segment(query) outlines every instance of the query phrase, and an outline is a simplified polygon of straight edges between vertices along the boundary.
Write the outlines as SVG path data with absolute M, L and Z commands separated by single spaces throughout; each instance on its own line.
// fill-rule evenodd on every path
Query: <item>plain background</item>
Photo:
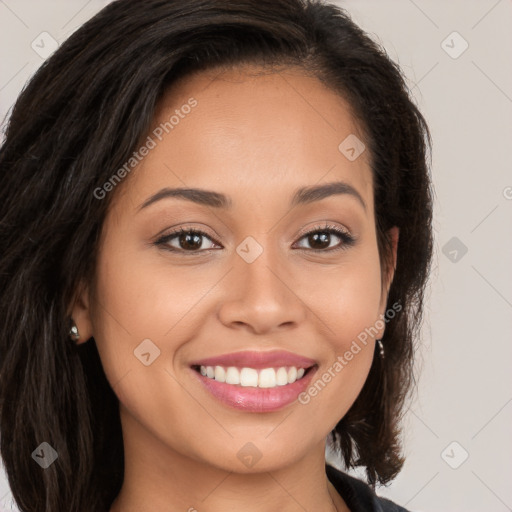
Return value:
M 436 255 L 429 289 L 418 367 L 421 371 L 416 398 L 411 404 L 404 423 L 405 468 L 392 484 L 376 491 L 413 511 L 433 512 L 448 511 L 512 511 L 512 437 L 510 433 L 512 414 L 511 356 L 512 352 L 512 222 L 512 3 L 508 0 L 372 0 L 334 2 L 347 9 L 355 21 L 386 49 L 391 58 L 401 65 L 416 101 L 430 125 L 434 141 L 432 171 L 435 190 L 435 219 Z M 32 46 L 50 48 L 51 37 L 60 43 L 109 2 L 97 0 L 64 0 L 58 1 L 0 0 L 0 118 L 4 120 L 22 87 L 44 60 Z M 15 510 L 6 480 L 0 473 L 0 510 Z M 27 447 L 27 458 L 35 447 Z

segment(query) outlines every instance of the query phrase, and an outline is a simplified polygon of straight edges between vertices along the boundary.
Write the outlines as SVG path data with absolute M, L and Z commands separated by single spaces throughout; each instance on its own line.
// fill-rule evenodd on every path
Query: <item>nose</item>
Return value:
M 281 258 L 276 257 L 270 250 L 264 249 L 260 256 L 250 264 L 237 254 L 234 257 L 234 267 L 225 280 L 223 298 L 218 313 L 221 322 L 231 328 L 245 329 L 254 334 L 263 334 L 296 328 L 306 317 L 307 307 L 297 288 L 297 281 L 291 273 L 289 264 Z

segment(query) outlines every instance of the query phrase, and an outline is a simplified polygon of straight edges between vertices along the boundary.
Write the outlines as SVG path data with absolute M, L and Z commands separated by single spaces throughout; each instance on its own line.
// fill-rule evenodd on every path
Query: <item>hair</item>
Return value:
M 432 254 L 432 190 L 427 159 L 431 141 L 427 123 L 412 100 L 400 68 L 340 7 L 313 0 L 119 0 L 112 2 L 70 36 L 36 72 L 17 99 L 6 128 L 0 158 L 0 450 L 13 496 L 21 511 L 107 511 L 123 484 L 124 458 L 118 400 L 104 374 L 94 339 L 77 346 L 69 340 L 69 312 L 80 282 L 93 279 L 103 221 L 117 189 L 101 201 L 93 194 L 127 161 L 150 128 L 157 103 L 167 89 L 181 77 L 204 70 L 254 64 L 270 69 L 274 66 L 298 66 L 346 99 L 363 131 L 371 161 L 378 249 L 382 268 L 390 267 L 392 250 L 388 230 L 395 225 L 400 231 L 394 277 L 387 298 L 387 306 L 399 303 L 402 311 L 387 323 L 384 336 L 385 359 L 375 356 L 367 379 L 355 402 L 329 435 L 329 443 L 338 452 L 347 468 L 364 467 L 369 485 L 390 482 L 403 467 L 400 421 L 413 381 L 415 343 L 418 337 Z M 45 440 L 58 452 L 58 460 L 43 471 L 30 455 Z

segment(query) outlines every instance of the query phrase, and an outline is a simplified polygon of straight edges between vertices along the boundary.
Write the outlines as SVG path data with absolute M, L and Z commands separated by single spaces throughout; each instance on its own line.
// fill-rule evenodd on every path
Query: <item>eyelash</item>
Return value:
M 355 244 L 356 240 L 352 235 L 336 226 L 326 224 L 325 226 L 316 228 L 301 235 L 299 241 L 310 235 L 318 233 L 323 233 L 334 234 L 342 240 L 341 244 L 333 248 L 321 249 L 315 249 L 299 248 L 299 250 L 318 253 L 324 252 L 335 252 L 347 249 Z M 202 253 L 202 252 L 216 249 L 205 249 L 193 251 L 188 251 L 169 246 L 168 242 L 173 239 L 182 234 L 197 235 L 208 238 L 217 245 L 221 245 L 209 235 L 200 229 L 192 228 L 181 228 L 165 235 L 154 242 L 155 246 L 164 246 L 164 249 L 172 252 L 183 253 L 188 255 Z

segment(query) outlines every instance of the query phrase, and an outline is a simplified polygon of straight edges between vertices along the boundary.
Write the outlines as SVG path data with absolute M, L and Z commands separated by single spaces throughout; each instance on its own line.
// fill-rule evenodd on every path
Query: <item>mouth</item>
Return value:
M 307 388 L 319 366 L 314 360 L 284 351 L 263 352 L 259 351 L 245 351 L 191 362 L 190 366 L 193 376 L 198 379 L 208 394 L 223 405 L 243 411 L 256 413 L 276 411 L 285 407 L 296 401 L 299 394 Z

